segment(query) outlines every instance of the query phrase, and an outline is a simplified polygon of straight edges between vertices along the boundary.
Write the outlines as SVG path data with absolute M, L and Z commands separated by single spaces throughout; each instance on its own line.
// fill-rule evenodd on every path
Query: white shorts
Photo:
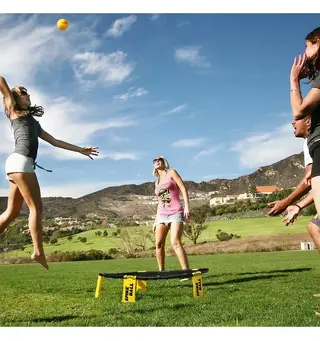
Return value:
M 170 227 L 171 223 L 174 222 L 181 222 L 185 223 L 184 213 L 176 213 L 175 214 L 169 215 L 163 215 L 159 214 L 157 217 L 156 223 L 165 225 L 168 227 Z
M 15 172 L 24 173 L 30 173 L 34 172 L 34 162 L 32 158 L 16 153 L 12 153 L 7 159 L 5 164 L 6 178 L 8 180 L 10 180 L 10 176 L 8 176 L 8 173 L 17 173 Z

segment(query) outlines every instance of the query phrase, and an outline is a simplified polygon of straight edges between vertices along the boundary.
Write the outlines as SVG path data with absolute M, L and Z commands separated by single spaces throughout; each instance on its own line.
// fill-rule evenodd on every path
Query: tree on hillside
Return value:
M 256 186 L 252 185 L 251 184 L 248 188 L 248 193 L 253 194 L 257 193 Z
M 151 231 L 147 231 L 145 228 L 141 227 L 132 227 L 128 228 L 121 228 L 117 230 L 118 236 L 122 240 L 125 250 L 126 253 L 132 253 L 136 251 L 144 251 L 147 249 L 148 241 L 152 241 L 153 243 L 155 242 L 153 233 Z
M 207 226 L 205 223 L 205 221 L 207 214 L 207 210 L 195 209 L 191 211 L 190 216 L 191 217 L 189 222 L 185 224 L 183 232 L 183 234 L 195 244 L 196 244 L 199 237 L 204 230 L 206 230 Z

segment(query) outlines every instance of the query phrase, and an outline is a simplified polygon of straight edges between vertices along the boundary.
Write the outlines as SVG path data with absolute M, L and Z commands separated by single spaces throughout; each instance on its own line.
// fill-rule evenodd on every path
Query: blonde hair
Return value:
M 160 158 L 163 159 L 164 164 L 165 168 L 165 170 L 171 169 L 170 168 L 169 164 L 167 160 L 167 159 L 162 156 L 159 156 L 155 158 L 158 159 Z M 154 168 L 152 173 L 153 175 L 154 176 L 158 178 L 160 177 L 158 170 Z
M 27 113 L 16 104 L 14 110 L 18 117 L 29 115 L 41 117 L 44 113 L 43 107 L 41 106 L 33 105 L 35 106 L 30 106 Z M 27 89 L 23 86 L 17 86 L 13 88 L 12 87 L 11 92 L 15 101 L 17 102 L 19 97 L 20 95 L 21 97 L 22 92 L 27 92 Z M 6 108 L 4 99 L 3 97 L 3 102 L 5 110 L 5 113 L 9 119 L 10 115 L 7 108 Z

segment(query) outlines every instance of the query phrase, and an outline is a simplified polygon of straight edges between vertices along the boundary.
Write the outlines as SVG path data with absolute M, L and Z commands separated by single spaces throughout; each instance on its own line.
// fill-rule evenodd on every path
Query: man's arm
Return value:
M 280 214 L 286 210 L 288 206 L 295 202 L 297 200 L 298 200 L 308 193 L 311 189 L 311 185 L 306 183 L 304 178 L 303 178 L 293 192 L 285 198 L 281 200 L 272 202 L 267 205 L 272 207 L 272 208 L 267 214 L 271 216 L 276 216 Z M 308 174 L 312 167 L 312 164 L 308 164 L 305 169 L 305 174 Z
M 302 209 L 301 210 L 306 207 L 313 203 L 314 199 L 313 201 L 313 192 L 310 192 L 305 198 L 296 204 L 298 206 Z
M 313 194 L 311 191 L 306 197 L 298 203 L 291 206 L 288 206 L 287 210 L 287 214 L 285 218 L 281 220 L 283 221 L 281 222 L 285 222 L 287 226 L 294 223 L 302 209 L 313 203 Z

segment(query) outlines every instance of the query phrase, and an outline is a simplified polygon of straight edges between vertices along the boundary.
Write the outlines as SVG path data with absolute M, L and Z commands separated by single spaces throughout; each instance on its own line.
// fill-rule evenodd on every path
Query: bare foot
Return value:
M 320 316 L 320 312 L 316 312 L 315 314 L 316 316 Z
M 31 260 L 32 259 L 37 262 L 41 264 L 47 271 L 48 269 L 49 268 L 44 254 L 40 255 L 36 255 L 34 252 L 31 256 Z
M 320 294 L 313 294 L 313 297 L 320 297 Z

